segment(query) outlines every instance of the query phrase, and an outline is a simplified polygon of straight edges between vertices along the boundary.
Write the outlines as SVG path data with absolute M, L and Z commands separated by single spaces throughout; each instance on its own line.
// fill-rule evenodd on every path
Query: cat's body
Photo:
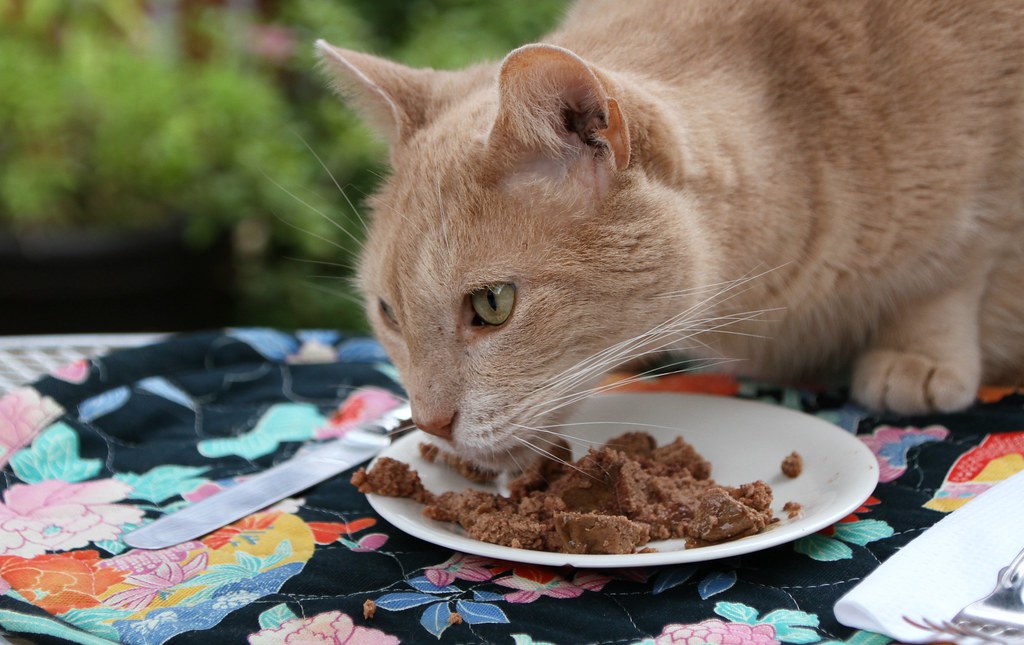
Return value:
M 816 378 L 853 366 L 853 395 L 869 406 L 913 412 L 968 406 L 981 380 L 1004 383 L 1024 381 L 1024 4 L 1016 0 L 837 0 L 608 1 L 579 3 L 547 44 L 516 49 L 504 62 L 452 73 L 410 69 L 320 45 L 342 86 L 391 142 L 393 173 L 375 198 L 373 220 L 361 264 L 361 281 L 375 328 L 400 370 L 420 426 L 452 441 L 457 452 L 495 466 L 544 441 L 536 430 L 615 364 L 668 344 L 691 355 L 742 359 L 735 370 L 775 379 Z M 482 324 L 472 294 L 506 283 L 516 285 L 513 313 L 496 325 Z

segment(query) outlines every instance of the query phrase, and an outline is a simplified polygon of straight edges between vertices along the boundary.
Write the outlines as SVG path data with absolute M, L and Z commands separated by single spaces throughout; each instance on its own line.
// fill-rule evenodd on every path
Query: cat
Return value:
M 907 414 L 956 411 L 972 404 L 980 384 L 1024 382 L 1024 3 L 1017 0 L 590 0 L 571 6 L 559 30 L 504 57 L 459 71 L 416 69 L 318 41 L 318 53 L 336 89 L 389 145 L 391 174 L 368 203 L 373 213 L 357 275 L 372 327 L 399 369 L 418 427 L 446 441 L 462 458 L 502 469 L 543 448 L 563 415 L 598 386 L 604 373 L 623 363 L 673 350 L 754 377 L 790 382 L 849 374 L 852 397 L 869 408 Z

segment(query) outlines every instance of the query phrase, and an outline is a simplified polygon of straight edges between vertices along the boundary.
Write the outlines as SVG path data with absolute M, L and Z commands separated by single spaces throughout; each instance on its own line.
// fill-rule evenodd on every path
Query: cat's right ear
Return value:
M 600 195 L 610 172 L 625 170 L 630 160 L 629 131 L 609 79 L 599 70 L 569 50 L 549 44 L 532 44 L 514 50 L 504 59 L 499 75 L 499 102 L 498 113 L 490 134 L 491 145 L 495 150 L 510 151 L 520 157 L 520 167 L 528 179 L 531 174 L 556 179 L 571 176 L 598 181 L 594 187 Z
M 393 148 L 425 124 L 437 77 L 443 73 L 428 69 L 415 69 L 372 55 L 335 47 L 323 40 L 317 40 L 315 46 L 335 90 L 356 110 L 372 129 Z

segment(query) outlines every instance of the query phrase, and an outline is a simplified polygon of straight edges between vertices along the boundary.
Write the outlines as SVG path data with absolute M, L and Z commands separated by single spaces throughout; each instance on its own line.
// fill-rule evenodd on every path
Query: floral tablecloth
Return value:
M 882 482 L 859 510 L 819 533 L 759 553 L 698 564 L 609 570 L 556 569 L 497 561 L 453 552 L 402 534 L 376 515 L 344 474 L 200 539 L 159 551 L 131 550 L 119 538 L 125 531 L 211 494 L 292 455 L 306 442 L 338 435 L 399 388 L 394 371 L 375 342 L 328 331 L 289 333 L 260 329 L 240 329 L 183 336 L 73 364 L 0 399 L 0 463 L 3 467 L 0 542 L 0 631 L 39 643 L 421 643 L 687 643 L 831 643 L 882 644 L 888 638 L 842 627 L 831 613 L 837 599 L 892 554 L 946 514 L 1024 466 L 1024 396 L 1015 390 L 983 389 L 975 406 L 964 413 L 913 418 L 877 417 L 846 400 L 844 393 L 787 388 L 706 374 L 669 376 L 632 385 L 634 389 L 699 392 L 763 400 L 818 415 L 857 435 L 877 454 Z M 376 394 L 349 396 L 360 385 L 382 388 Z M 363 617 L 366 600 L 376 601 L 376 615 Z

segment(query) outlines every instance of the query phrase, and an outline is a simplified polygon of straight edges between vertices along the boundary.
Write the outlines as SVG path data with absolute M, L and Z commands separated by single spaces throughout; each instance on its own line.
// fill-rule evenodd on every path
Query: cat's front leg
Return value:
M 920 302 L 894 315 L 879 330 L 874 343 L 859 359 L 854 368 L 852 394 L 857 401 L 871 408 L 905 414 L 955 411 L 973 404 L 980 383 L 982 366 L 979 338 L 979 310 L 984 281 L 984 277 L 976 276 L 965 283 L 928 301 Z

